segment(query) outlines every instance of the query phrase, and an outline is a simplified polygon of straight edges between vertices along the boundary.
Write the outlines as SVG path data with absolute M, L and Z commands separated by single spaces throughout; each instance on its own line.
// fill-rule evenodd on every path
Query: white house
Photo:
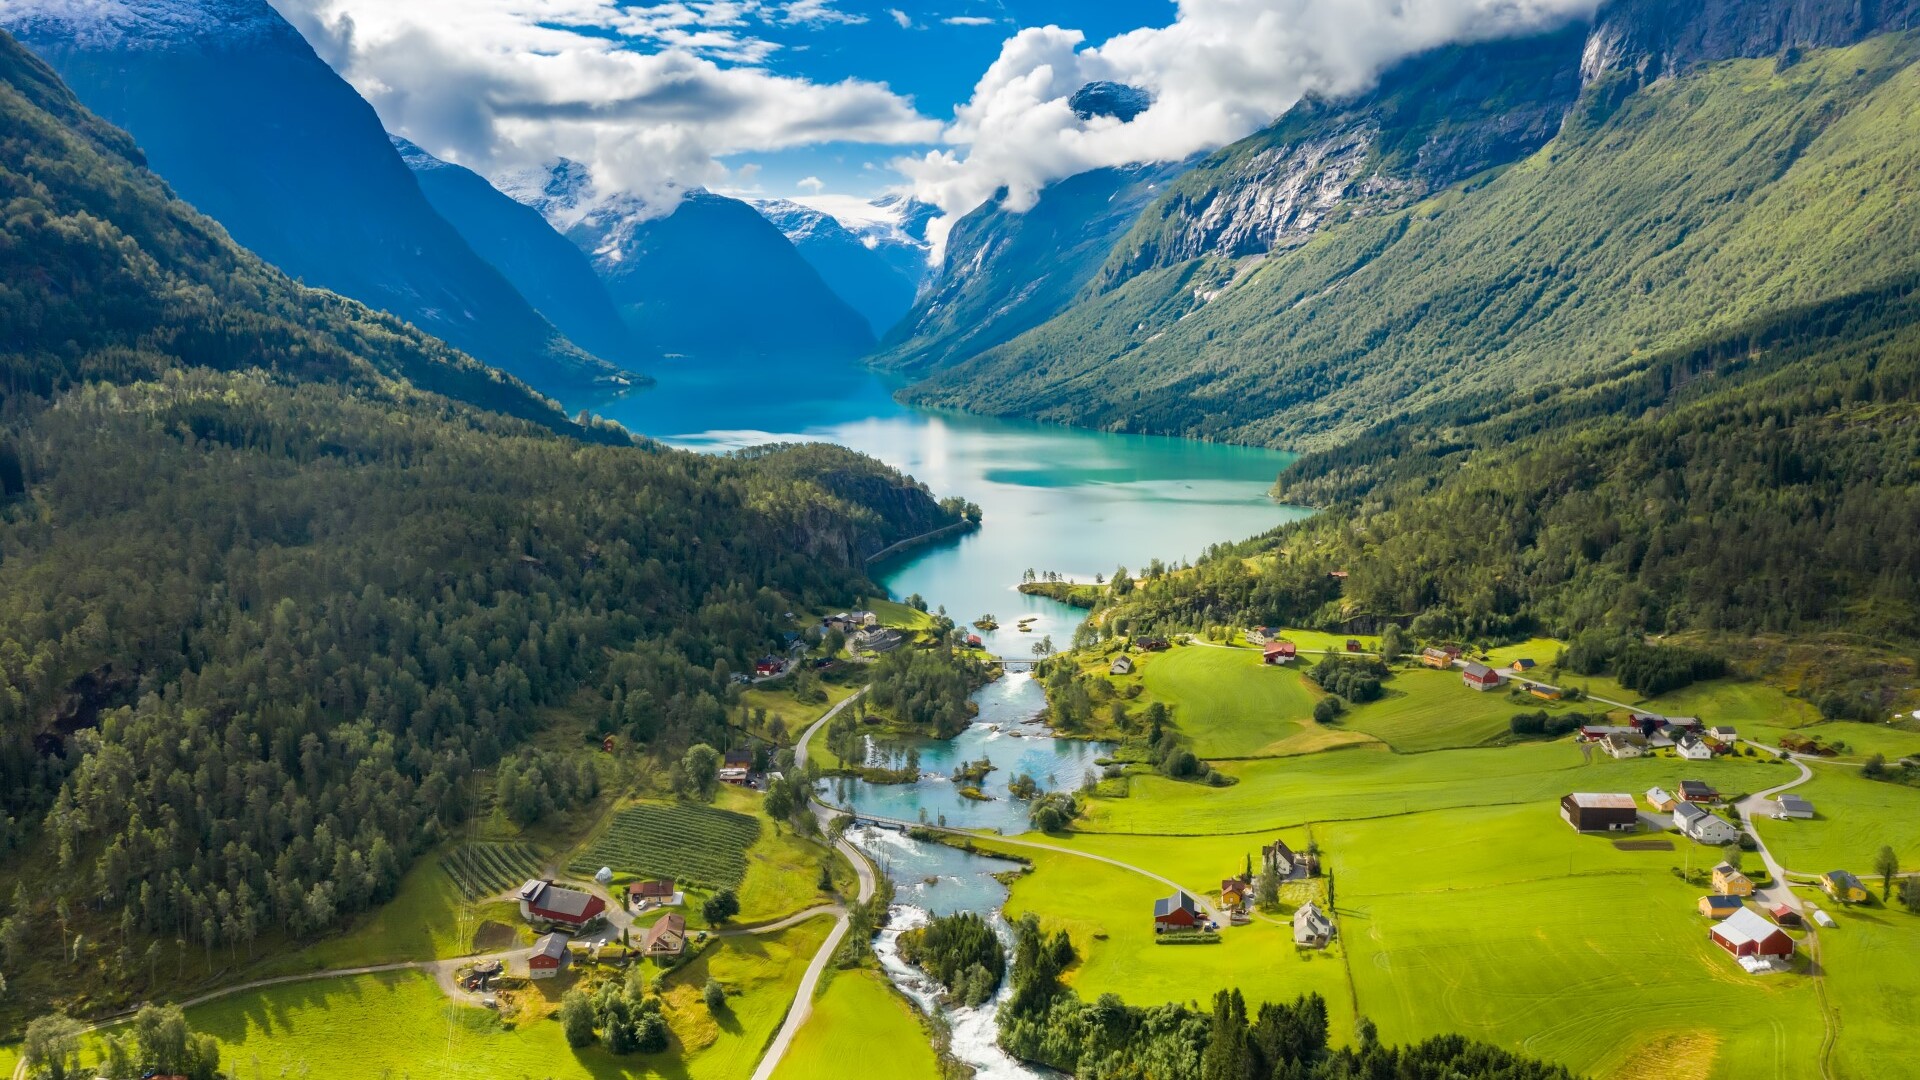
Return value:
M 1314 902 L 1308 901 L 1297 910 L 1293 917 L 1294 938 L 1297 946 L 1324 948 L 1330 941 L 1334 928 L 1332 922 Z
M 1740 834 L 1736 827 L 1724 819 L 1709 813 L 1694 804 L 1682 802 L 1675 807 L 1673 818 L 1675 826 L 1684 834 L 1702 844 L 1720 846 L 1736 841 Z
M 1616 759 L 1626 759 L 1642 757 L 1647 740 L 1636 734 L 1610 734 L 1601 739 L 1601 746 L 1604 751 Z
M 1811 819 L 1815 816 L 1814 805 L 1808 800 L 1795 794 L 1784 794 L 1779 799 L 1775 817 L 1781 819 Z
M 1675 743 L 1676 752 L 1681 758 L 1696 761 L 1710 760 L 1713 755 L 1712 749 L 1699 737 L 1690 733 L 1679 735 Z
M 1134 670 L 1134 664 L 1130 657 L 1123 653 L 1114 659 L 1110 666 L 1110 673 L 1114 675 L 1128 675 Z

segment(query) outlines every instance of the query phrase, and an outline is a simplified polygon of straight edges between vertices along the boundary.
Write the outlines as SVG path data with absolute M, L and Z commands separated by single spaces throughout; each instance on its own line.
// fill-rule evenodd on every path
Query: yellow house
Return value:
M 1819 882 L 1823 890 L 1834 899 L 1847 903 L 1866 902 L 1870 897 L 1868 891 L 1856 876 L 1845 870 L 1837 870 L 1821 875 Z
M 1559 688 L 1537 683 L 1527 685 L 1529 692 L 1534 696 L 1543 700 L 1559 700 L 1562 696 L 1562 692 Z
M 1243 910 L 1252 898 L 1252 881 L 1243 875 L 1242 877 L 1223 879 L 1220 891 L 1220 900 L 1222 908 L 1229 911 Z
M 1452 666 L 1454 657 L 1444 650 L 1437 648 L 1430 647 L 1423 650 L 1420 661 L 1426 666 L 1435 669 L 1445 669 Z
M 1712 885 L 1715 893 L 1725 896 L 1752 896 L 1754 889 L 1752 881 L 1740 871 L 1728 863 L 1721 863 L 1712 870 Z
M 1702 896 L 1697 904 L 1701 914 L 1713 918 L 1725 918 L 1742 909 L 1744 905 L 1740 897 L 1725 895 Z

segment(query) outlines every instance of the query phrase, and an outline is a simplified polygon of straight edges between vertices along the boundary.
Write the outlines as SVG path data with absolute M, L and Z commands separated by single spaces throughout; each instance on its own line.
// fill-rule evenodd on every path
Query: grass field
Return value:
M 1838 927 L 1820 931 L 1821 958 L 1828 974 L 1829 997 L 1838 1004 L 1839 1030 L 1832 1056 L 1833 1073 L 1842 1080 L 1860 1080 L 1897 1075 L 1900 1068 L 1910 1069 L 1914 1059 L 1913 1032 L 1920 1028 L 1920 969 L 1912 960 L 1920 954 L 1920 917 L 1901 910 L 1852 909 L 1837 913 Z
M 1463 684 L 1459 671 L 1410 668 L 1395 672 L 1385 684 L 1386 696 L 1377 701 L 1351 706 L 1338 726 L 1372 735 L 1403 753 L 1479 745 L 1509 734 L 1509 719 L 1518 712 L 1532 712 L 1542 708 L 1569 709 L 1575 706 L 1552 705 L 1532 699 L 1518 703 L 1502 690 L 1479 692 Z
M 941 1080 L 939 1066 L 913 1005 L 893 989 L 883 974 L 870 969 L 832 970 L 814 1003 L 814 1011 L 795 1038 L 774 1074 L 775 1080 L 839 1080 L 858 1070 L 893 1080 Z
M 787 1008 L 804 968 L 832 923 L 823 917 L 774 935 L 727 939 L 675 974 L 666 1001 L 676 1046 L 662 1055 L 615 1058 L 594 1047 L 576 1050 L 567 1046 L 556 1021 L 536 1018 L 508 1027 L 493 1012 L 449 1003 L 428 974 L 403 972 L 307 982 L 236 995 L 188 1010 L 190 1023 L 221 1040 L 224 1069 L 237 1080 L 276 1077 L 330 1076 L 353 1080 L 415 1076 L 562 1080 L 650 1075 L 691 1080 L 728 1080 L 749 1074 Z M 729 988 L 728 1009 L 716 1019 L 700 1000 L 700 989 L 710 976 Z M 563 977 L 530 992 L 556 1000 L 569 979 Z
M 1920 789 L 1862 778 L 1855 767 L 1836 764 L 1813 764 L 1814 779 L 1793 790 L 1813 802 L 1818 817 L 1808 820 L 1756 819 L 1755 826 L 1780 864 L 1790 870 L 1816 874 L 1835 869 L 1848 869 L 1865 879 L 1871 873 L 1874 857 L 1883 845 L 1891 845 L 1899 855 L 1904 869 L 1920 869 Z M 1868 884 L 1877 891 L 1877 878 Z
M 1452 807 L 1555 800 L 1569 791 L 1642 792 L 1656 783 L 1671 786 L 1683 778 L 1708 779 L 1729 795 L 1782 783 L 1795 775 L 1790 766 L 1746 758 L 1695 764 L 1662 758 L 1616 761 L 1596 753 L 1590 763 L 1573 741 L 1562 740 L 1404 756 L 1360 748 L 1300 757 L 1223 763 L 1218 769 L 1240 782 L 1222 789 L 1146 775 L 1133 777 L 1128 799 L 1092 799 L 1086 817 L 1075 826 L 1088 831 L 1190 835 L 1251 832 L 1315 822 L 1370 817 Z
M 1047 929 L 1068 931 L 1080 960 L 1066 979 L 1087 1001 L 1109 991 L 1136 1005 L 1209 1000 L 1216 990 L 1238 987 L 1250 1002 L 1290 1000 L 1303 993 L 1318 992 L 1327 998 L 1334 1037 L 1344 1042 L 1352 1030 L 1354 1015 L 1339 945 L 1323 952 L 1295 949 L 1290 926 L 1266 921 L 1224 929 L 1222 945 L 1156 946 L 1151 921 L 1152 903 L 1167 893 L 1165 886 L 1130 871 L 1067 854 L 1008 848 L 1033 862 L 1033 871 L 1016 880 L 1006 909 L 1012 918 L 1032 911 Z M 991 840 L 980 847 L 993 850 Z
M 1208 758 L 1238 758 L 1315 752 L 1354 739 L 1349 734 L 1315 725 L 1310 718 L 1314 704 L 1324 693 L 1306 681 L 1296 668 L 1266 666 L 1255 651 L 1188 646 L 1149 657 L 1142 666 L 1141 679 L 1150 697 L 1173 706 L 1175 722 L 1197 755 Z

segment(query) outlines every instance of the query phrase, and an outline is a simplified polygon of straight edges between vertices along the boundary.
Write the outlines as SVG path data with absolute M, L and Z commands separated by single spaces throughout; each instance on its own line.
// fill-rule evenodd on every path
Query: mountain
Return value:
M 1633 84 L 1681 74 L 1703 64 L 1726 59 L 1777 56 L 1799 48 L 1849 46 L 1876 34 L 1920 28 L 1920 2 L 1913 0 L 1611 0 L 1599 10 L 1580 63 L 1584 82 L 1591 84 L 1612 73 L 1621 73 Z
M 770 199 L 751 202 L 787 239 L 841 299 L 860 313 L 876 336 L 886 333 L 911 308 L 920 280 L 881 253 L 877 245 L 827 213 L 785 200 Z M 867 231 L 889 236 L 894 231 L 883 224 Z M 919 262 L 926 263 L 923 250 Z
M 132 134 L 177 191 L 261 257 L 305 281 L 388 311 L 545 391 L 571 391 L 620 381 L 621 372 L 568 342 L 433 209 L 389 142 L 375 113 L 264 0 L 118 0 L 109 4 L 73 4 L 58 0 L 19 0 L 0 6 L 0 24 L 45 58 L 91 109 Z
M 1919 34 L 1876 35 L 1848 48 L 1800 48 L 1768 57 L 1708 61 L 1637 88 L 1604 78 L 1581 93 L 1548 143 L 1506 165 L 1474 148 L 1526 145 L 1446 136 L 1448 125 L 1381 134 L 1379 147 L 1419 146 L 1398 160 L 1418 163 L 1428 147 L 1466 146 L 1463 162 L 1494 162 L 1468 177 L 1449 167 L 1398 207 L 1372 194 L 1374 171 L 1364 168 L 1337 182 L 1332 219 L 1303 230 L 1268 229 L 1279 246 L 1254 258 L 1230 258 L 1245 247 L 1207 245 L 1243 235 L 1258 250 L 1260 228 L 1201 228 L 1172 202 L 1146 212 L 1155 242 L 1123 244 L 1126 269 L 1053 322 L 912 389 L 926 403 L 1103 427 L 1307 448 L 1324 447 L 1432 405 L 1552 388 L 1782 308 L 1822 301 L 1920 267 L 1920 220 L 1909 210 L 1920 171 L 1920 134 L 1901 118 L 1920 112 Z M 1462 118 L 1537 133 L 1556 109 L 1565 66 L 1548 66 L 1550 94 L 1519 94 L 1517 112 L 1466 103 Z M 1266 133 L 1214 159 L 1252 161 L 1272 146 Z M 1317 130 L 1299 117 L 1281 122 L 1302 132 L 1286 152 L 1298 152 Z M 1564 37 L 1574 56 L 1592 56 L 1596 41 Z
M 635 369 L 653 361 L 654 355 L 625 325 L 583 251 L 556 232 L 537 211 L 505 195 L 472 170 L 440 160 L 409 141 L 395 135 L 390 139 L 432 206 L 479 256 L 498 270 L 535 308 L 574 343 L 605 359 Z
M 964 216 L 949 232 L 942 270 L 904 318 L 883 338 L 875 364 L 917 376 L 959 363 L 1034 328 L 1061 312 L 1093 277 L 1117 240 L 1166 183 L 1185 169 L 1185 162 L 1098 169 L 1071 177 L 1044 188 L 1033 207 L 1022 212 L 1004 206 L 1005 192 Z
M 503 191 L 540 212 L 559 231 L 587 254 L 630 330 L 669 354 L 708 358 L 761 355 L 853 357 L 870 349 L 874 336 L 865 319 L 837 295 L 777 228 L 749 204 L 702 190 L 689 191 L 667 214 L 633 196 L 600 191 L 588 168 L 563 158 L 547 167 L 494 178 Z
M 1108 81 L 1094 81 L 1081 86 L 1068 100 L 1068 106 L 1082 121 L 1105 116 L 1125 123 L 1132 120 L 1151 106 L 1153 97 L 1145 90 L 1125 84 Z
M 0 1022 L 10 1032 L 57 1008 L 110 1017 L 160 994 L 172 1000 L 244 980 L 392 898 L 415 858 L 466 832 L 471 807 L 488 802 L 503 765 L 527 775 L 547 808 L 579 807 L 599 791 L 594 772 L 528 743 L 560 718 L 662 759 L 729 738 L 734 673 L 781 644 L 787 610 L 828 610 L 872 591 L 863 562 L 894 543 L 959 521 L 921 485 L 872 459 L 823 443 L 708 456 L 635 443 L 614 428 L 574 425 L 523 385 L 389 315 L 296 282 L 243 249 L 147 169 L 133 139 L 86 111 L 45 64 L 0 32 L 0 402 L 0 643 L 0 848 L 12 880 L 5 913 L 14 930 L 66 925 L 72 934 L 60 963 L 10 963 Z M 173 948 L 188 926 L 213 963 L 142 965 L 123 960 Z

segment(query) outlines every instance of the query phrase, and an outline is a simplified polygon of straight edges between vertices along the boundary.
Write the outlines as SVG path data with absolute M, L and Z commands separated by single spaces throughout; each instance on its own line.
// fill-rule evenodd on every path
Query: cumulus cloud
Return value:
M 894 161 L 919 197 L 940 206 L 952 220 L 1005 188 L 1010 209 L 1026 209 L 1047 183 L 1088 169 L 1146 161 L 1172 161 L 1238 139 L 1268 124 L 1306 94 L 1340 95 L 1362 91 L 1391 63 L 1440 44 L 1505 36 L 1591 15 L 1596 0 L 1179 0 L 1175 22 L 1167 27 L 1139 29 L 1089 47 L 1080 31 L 1054 26 L 1024 28 L 1009 39 L 943 134 L 944 148 Z M 1066 103 L 1080 85 L 1108 79 L 1147 90 L 1154 104 L 1129 123 L 1103 116 L 1082 121 Z
M 795 186 L 805 190 L 814 195 L 820 194 L 825 188 L 825 182 L 818 177 L 810 175 L 797 181 Z
M 446 158 L 494 176 L 565 157 L 589 164 L 600 191 L 625 191 L 667 209 L 687 187 L 727 183 L 726 155 L 838 142 L 896 146 L 936 140 L 942 127 L 883 84 L 855 79 L 827 84 L 776 74 L 756 66 L 780 46 L 760 34 L 765 27 L 862 21 L 827 0 L 687 0 L 641 8 L 603 0 L 388 0 L 271 0 L 374 106 L 390 129 Z
M 888 8 L 887 13 L 901 29 L 909 29 L 914 25 L 912 17 L 902 10 L 897 8 Z

